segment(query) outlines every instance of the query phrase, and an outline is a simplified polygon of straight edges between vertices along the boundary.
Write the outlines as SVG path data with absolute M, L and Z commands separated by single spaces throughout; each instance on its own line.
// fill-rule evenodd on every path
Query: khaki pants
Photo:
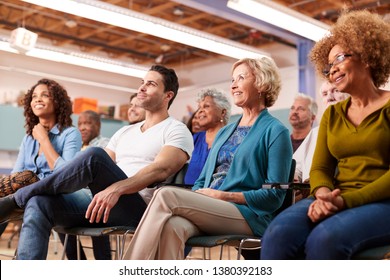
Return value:
M 232 234 L 244 234 L 253 235 L 252 231 L 244 218 L 234 204 L 181 188 L 173 187 L 163 187 L 156 191 L 140 222 L 133 238 L 124 256 L 124 259 L 162 259 L 166 260 L 183 259 L 185 243 L 190 237 L 203 234 L 213 235 Z

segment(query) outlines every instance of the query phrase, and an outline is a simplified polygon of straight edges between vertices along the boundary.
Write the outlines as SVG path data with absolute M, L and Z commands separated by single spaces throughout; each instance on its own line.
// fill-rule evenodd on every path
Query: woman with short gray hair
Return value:
M 198 95 L 198 106 L 197 115 L 199 124 L 204 130 L 193 135 L 194 143 L 194 149 L 185 178 L 185 184 L 193 184 L 200 174 L 216 135 L 219 130 L 228 123 L 231 112 L 231 105 L 226 95 L 223 91 L 216 89 L 203 89 Z

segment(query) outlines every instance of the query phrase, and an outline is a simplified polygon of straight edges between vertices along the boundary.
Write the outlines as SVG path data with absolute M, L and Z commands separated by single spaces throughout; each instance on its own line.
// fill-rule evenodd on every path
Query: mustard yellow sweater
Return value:
M 364 119 L 359 126 L 355 127 L 346 117 L 346 109 L 350 99 L 344 101 L 329 107 L 324 113 L 322 117 L 315 151 L 310 174 L 311 193 L 314 194 L 316 189 L 322 186 L 328 187 L 332 190 L 338 187 L 341 191 L 347 207 L 351 208 L 385 199 L 390 199 L 390 99 L 386 105 L 371 114 Z M 335 169 L 337 172 L 335 176 Z

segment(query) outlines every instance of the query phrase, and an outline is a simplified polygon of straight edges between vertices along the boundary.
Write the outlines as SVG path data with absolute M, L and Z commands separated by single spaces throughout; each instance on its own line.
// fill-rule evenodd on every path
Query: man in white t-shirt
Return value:
M 309 175 L 318 134 L 318 126 L 311 130 L 302 143 L 292 156 L 296 161 L 296 166 L 294 180 L 296 182 L 309 182 Z M 341 92 L 332 84 L 327 81 L 323 81 L 320 91 L 323 104 L 327 107 L 331 105 L 335 104 L 348 98 L 349 94 Z
M 178 80 L 175 71 L 159 65 L 153 65 L 145 76 L 139 88 L 137 97 L 139 105 L 147 111 L 145 121 L 124 127 L 114 134 L 105 150 L 93 147 L 89 148 L 80 154 L 62 168 L 49 177 L 19 190 L 13 195 L 0 199 L 0 221 L 7 220 L 17 209 L 24 208 L 24 225 L 20 234 L 17 259 L 45 259 L 47 255 L 48 244 L 51 229 L 56 226 L 72 227 L 77 226 L 105 226 L 120 225 L 137 226 L 152 196 L 154 189 L 147 186 L 167 180 L 180 170 L 189 159 L 193 149 L 193 142 L 191 134 L 187 127 L 181 122 L 170 117 L 168 110 L 178 91 Z M 87 185 L 93 194 L 92 201 L 90 196 L 83 197 L 78 194 Z

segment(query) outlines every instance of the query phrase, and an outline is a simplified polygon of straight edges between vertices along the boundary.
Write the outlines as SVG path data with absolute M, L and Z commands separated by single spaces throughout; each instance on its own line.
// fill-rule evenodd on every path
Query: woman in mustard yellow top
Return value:
M 367 11 L 343 12 L 331 31 L 330 35 L 317 42 L 311 52 L 310 56 L 318 71 L 337 87 L 339 91 L 349 93 L 351 97 L 327 109 L 322 118 L 317 142 L 310 174 L 311 192 L 312 196 L 288 208 L 273 220 L 264 234 L 261 259 L 348 259 L 361 250 L 371 247 L 390 243 L 390 224 L 389 220 L 390 204 L 390 91 L 379 88 L 388 82 L 390 71 L 390 25 L 377 15 L 372 14 Z

